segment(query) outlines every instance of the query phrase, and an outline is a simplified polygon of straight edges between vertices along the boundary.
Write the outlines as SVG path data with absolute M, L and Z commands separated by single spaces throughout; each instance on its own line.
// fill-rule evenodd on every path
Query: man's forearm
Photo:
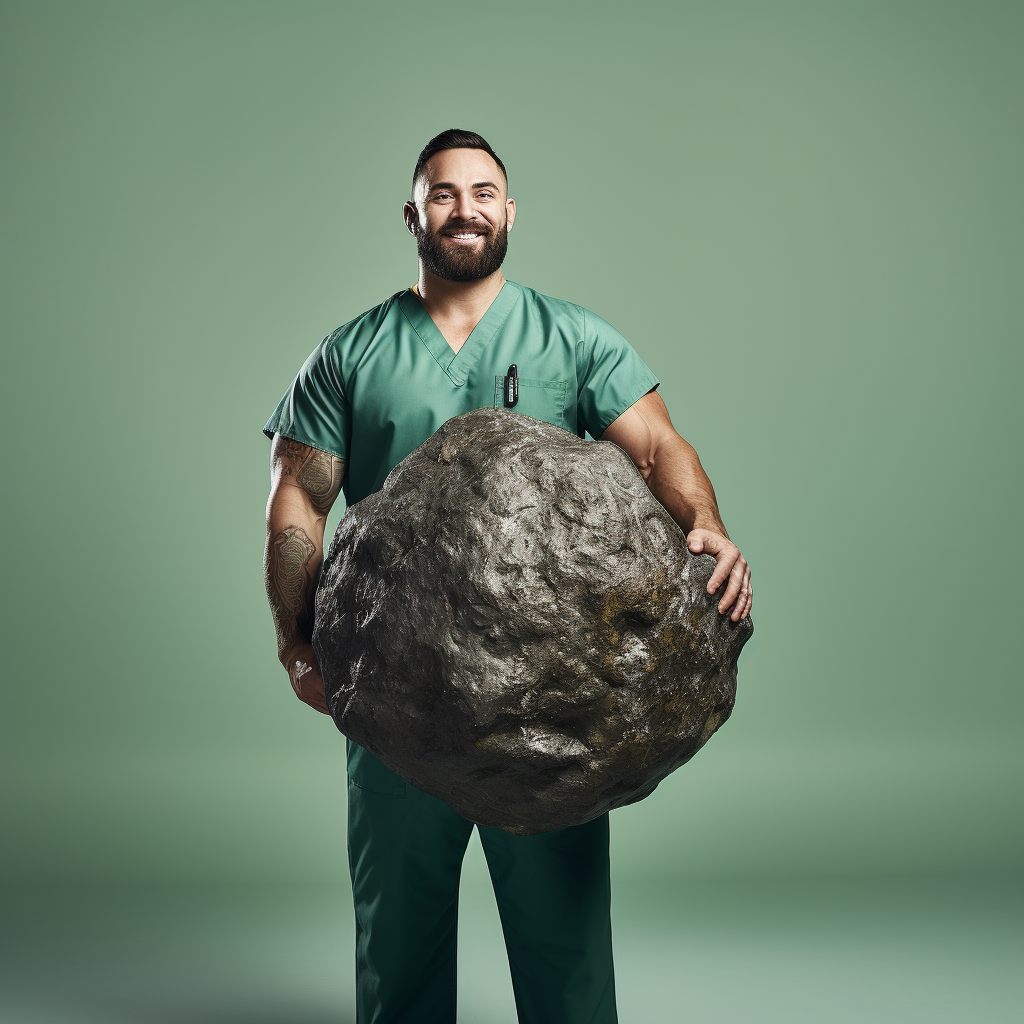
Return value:
M 290 651 L 299 643 L 311 642 L 316 591 L 323 554 L 324 519 L 311 515 L 301 502 L 289 499 L 286 488 L 282 488 L 268 503 L 267 534 L 264 561 L 265 584 L 275 625 L 279 660 L 284 664 Z
M 666 438 L 659 443 L 651 460 L 652 464 L 645 478 L 650 490 L 687 535 L 692 529 L 708 529 L 729 538 L 720 516 L 714 490 L 710 480 L 701 465 L 696 451 L 680 436 Z
M 275 624 L 279 659 L 286 668 L 290 653 L 297 645 L 311 642 L 314 621 L 315 597 L 323 555 L 323 542 L 327 516 L 341 488 L 345 470 L 345 460 L 282 435 L 275 435 L 271 451 L 271 492 L 267 506 L 267 539 L 264 558 L 265 584 Z

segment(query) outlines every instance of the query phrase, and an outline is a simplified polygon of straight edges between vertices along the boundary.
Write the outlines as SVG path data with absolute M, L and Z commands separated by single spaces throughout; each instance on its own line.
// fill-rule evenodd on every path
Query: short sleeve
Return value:
M 321 342 L 308 357 L 263 429 L 263 433 L 271 439 L 277 433 L 347 460 L 351 433 L 350 407 L 341 375 L 337 347 L 331 334 Z
M 577 344 L 578 422 L 594 439 L 599 439 L 610 424 L 645 394 L 659 385 L 660 381 L 626 339 L 606 321 L 583 308 L 583 340 Z

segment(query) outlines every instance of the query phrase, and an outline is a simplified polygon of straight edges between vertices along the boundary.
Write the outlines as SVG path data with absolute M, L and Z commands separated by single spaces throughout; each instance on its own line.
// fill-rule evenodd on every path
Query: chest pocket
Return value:
M 363 790 L 391 797 L 406 797 L 406 783 L 402 778 L 390 769 L 378 758 L 365 748 L 346 737 L 347 767 L 349 783 Z
M 567 380 L 542 380 L 518 377 L 518 401 L 511 408 L 515 411 L 561 427 L 565 427 L 564 418 L 564 408 L 567 389 Z M 495 376 L 494 408 L 504 407 L 505 376 Z

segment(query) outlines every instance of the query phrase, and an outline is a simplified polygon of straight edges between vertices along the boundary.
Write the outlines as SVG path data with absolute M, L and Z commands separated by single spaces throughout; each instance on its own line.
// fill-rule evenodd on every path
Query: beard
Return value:
M 417 251 L 425 270 L 442 279 L 459 282 L 473 281 L 489 276 L 499 269 L 507 253 L 507 221 L 502 226 L 484 237 L 483 245 L 478 252 L 457 243 L 445 242 L 443 236 L 432 234 L 420 227 L 416 232 Z M 447 226 L 446 230 L 459 230 Z

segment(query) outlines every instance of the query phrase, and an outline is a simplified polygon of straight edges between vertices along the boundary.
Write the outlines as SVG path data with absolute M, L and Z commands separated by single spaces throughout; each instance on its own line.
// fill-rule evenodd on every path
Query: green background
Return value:
M 703 751 L 643 802 L 612 812 L 613 881 L 620 886 L 659 884 L 678 892 L 849 879 L 1011 878 L 1021 862 L 1020 690 L 1022 5 L 1008 3 L 409 3 L 3 3 L 2 9 L 3 312 L 7 449 L 3 818 L 5 877 L 35 893 L 108 886 L 329 886 L 339 909 L 346 896 L 344 737 L 295 698 L 278 663 L 262 578 L 269 444 L 260 429 L 305 357 L 328 332 L 416 279 L 415 248 L 400 217 L 416 155 L 429 137 L 453 125 L 482 132 L 505 161 L 519 212 L 504 270 L 511 279 L 591 308 L 619 328 L 656 372 L 676 429 L 695 447 L 715 486 L 725 524 L 753 568 L 755 635 L 742 653 L 735 714 Z M 466 871 L 485 881 L 475 838 Z

